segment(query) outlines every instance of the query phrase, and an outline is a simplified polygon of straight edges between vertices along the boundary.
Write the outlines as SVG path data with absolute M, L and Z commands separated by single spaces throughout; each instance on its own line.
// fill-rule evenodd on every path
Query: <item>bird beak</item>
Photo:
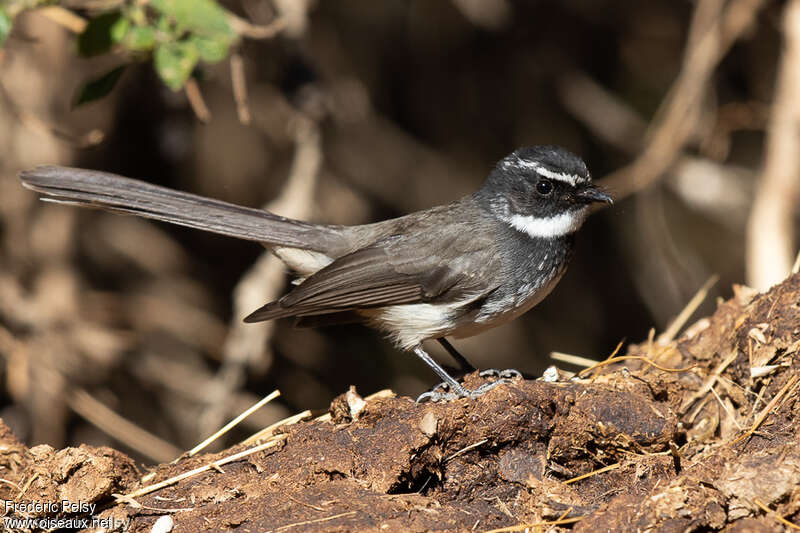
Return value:
M 592 185 L 590 185 L 574 194 L 574 197 L 580 202 L 588 204 L 595 203 L 605 203 L 609 205 L 613 205 L 613 200 L 611 196 Z

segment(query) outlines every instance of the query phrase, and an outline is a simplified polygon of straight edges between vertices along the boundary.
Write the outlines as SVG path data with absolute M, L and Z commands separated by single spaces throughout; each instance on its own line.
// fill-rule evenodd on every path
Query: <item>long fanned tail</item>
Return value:
M 338 227 L 312 224 L 286 218 L 261 210 L 244 207 L 163 187 L 105 172 L 57 166 L 41 166 L 21 173 L 20 177 L 24 186 L 45 195 L 44 200 L 74 204 L 136 215 L 247 240 L 257 241 L 265 244 L 327 252 L 341 245 L 341 233 Z

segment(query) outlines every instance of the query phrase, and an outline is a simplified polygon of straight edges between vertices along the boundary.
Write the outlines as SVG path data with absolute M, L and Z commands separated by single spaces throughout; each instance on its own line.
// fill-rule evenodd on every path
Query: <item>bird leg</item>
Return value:
M 474 372 L 476 369 L 462 354 L 458 352 L 452 344 L 445 338 L 441 337 L 436 339 L 448 353 L 458 364 L 461 371 L 466 374 L 467 373 Z
M 462 398 L 476 398 L 499 385 L 510 382 L 502 375 L 505 373 L 498 373 L 501 379 L 488 383 L 484 384 L 475 389 L 467 389 L 445 371 L 421 346 L 416 346 L 413 351 L 421 359 L 444 381 L 433 388 L 431 391 L 424 393 L 418 397 L 417 402 L 420 403 L 428 401 L 447 401 Z

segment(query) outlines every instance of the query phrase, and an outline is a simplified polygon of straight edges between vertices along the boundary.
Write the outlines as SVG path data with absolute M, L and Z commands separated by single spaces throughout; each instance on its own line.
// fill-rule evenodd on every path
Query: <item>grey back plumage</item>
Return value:
M 403 217 L 369 225 L 347 228 L 351 241 L 364 243 L 353 252 L 342 256 L 306 279 L 281 299 L 266 305 L 247 317 L 246 321 L 258 321 L 290 316 L 298 317 L 360 309 L 437 301 L 455 301 L 481 298 L 495 287 L 487 287 L 485 281 L 492 272 L 499 272 L 500 257 L 490 249 L 498 244 L 487 237 L 486 219 L 462 216 L 476 207 L 472 198 L 468 197 L 458 202 L 421 212 L 423 216 Z

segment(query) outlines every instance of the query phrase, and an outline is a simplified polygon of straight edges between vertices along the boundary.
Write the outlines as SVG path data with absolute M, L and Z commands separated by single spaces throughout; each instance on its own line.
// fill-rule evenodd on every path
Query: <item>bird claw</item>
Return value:
M 487 369 L 479 372 L 479 376 L 485 378 L 497 378 L 510 380 L 516 378 L 521 378 L 522 374 L 518 371 L 514 369 L 496 370 L 498 369 Z
M 440 393 L 448 390 L 449 386 L 446 382 L 441 382 L 435 386 L 428 392 L 433 393 Z
M 502 384 L 511 383 L 506 379 L 499 379 L 499 380 L 484 384 L 475 389 L 467 389 L 462 387 L 460 391 L 450 391 L 448 386 L 444 383 L 438 385 L 428 392 L 424 393 L 417 398 L 417 403 L 448 401 L 464 398 L 474 399 Z
M 462 386 L 457 389 L 451 390 L 449 385 L 445 382 L 440 383 L 435 386 L 429 391 L 422 394 L 416 400 L 417 403 L 448 401 L 464 398 L 474 399 L 502 384 L 510 383 L 513 378 L 521 377 L 521 373 L 515 370 L 511 369 L 501 371 L 490 369 L 479 373 L 479 377 L 493 377 L 498 379 L 489 383 L 485 383 L 475 389 L 468 389 Z

